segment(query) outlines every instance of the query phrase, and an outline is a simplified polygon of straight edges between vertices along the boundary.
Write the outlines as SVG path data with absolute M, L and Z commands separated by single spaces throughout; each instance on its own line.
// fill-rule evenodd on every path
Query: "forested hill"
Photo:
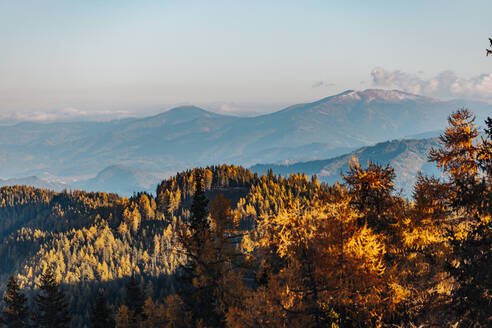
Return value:
M 417 179 L 417 175 L 419 171 L 425 175 L 439 177 L 442 175 L 435 164 L 428 161 L 428 156 L 432 147 L 439 147 L 439 138 L 430 138 L 417 140 L 409 139 L 393 140 L 362 148 L 344 155 L 328 159 L 294 163 L 285 165 L 277 164 L 256 164 L 249 169 L 259 174 L 265 174 L 271 169 L 274 174 L 279 174 L 283 176 L 288 176 L 295 173 L 303 173 L 309 176 L 316 175 L 320 181 L 332 184 L 337 181 L 342 182 L 341 173 L 348 171 L 349 163 L 353 158 L 357 158 L 361 164 L 365 165 L 368 161 L 372 161 L 381 165 L 391 165 L 395 170 L 396 175 L 395 182 L 395 190 L 403 190 L 403 195 L 409 197 L 413 191 L 413 187 Z
M 191 199 L 194 189 L 194 170 L 181 173 L 161 183 L 158 188 L 156 198 L 144 192 L 128 199 L 113 194 L 76 191 L 61 193 L 21 186 L 0 188 L 0 285 L 3 293 L 9 275 L 15 274 L 22 288 L 31 294 L 39 282 L 39 276 L 46 264 L 54 265 L 56 275 L 70 299 L 73 327 L 83 327 L 88 321 L 93 300 L 101 287 L 107 291 L 108 301 L 116 307 L 124 303 L 125 286 L 130 276 L 135 274 L 147 297 L 162 300 L 178 288 L 174 276 L 180 261 L 180 256 L 168 250 L 176 247 L 175 227 L 177 220 L 189 218 Z M 313 199 L 319 187 L 301 176 L 282 179 L 275 177 L 260 177 L 241 167 L 229 166 L 214 166 L 202 170 L 207 199 L 213 200 L 218 193 L 233 201 L 235 216 L 249 226 L 254 217 L 265 214 L 277 213 L 294 199 Z

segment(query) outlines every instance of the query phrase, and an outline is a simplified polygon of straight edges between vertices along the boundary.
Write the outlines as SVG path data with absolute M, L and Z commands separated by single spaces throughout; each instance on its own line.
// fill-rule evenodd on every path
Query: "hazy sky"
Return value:
M 363 89 L 375 87 L 395 88 L 443 98 L 458 97 L 492 100 L 492 57 L 484 57 L 489 38 L 492 34 L 492 1 L 265 1 L 208 1 L 42 0 L 0 0 L 0 115 L 11 113 L 61 113 L 65 115 L 93 113 L 141 113 L 168 108 L 176 104 L 192 103 L 215 109 L 262 111 L 269 108 L 276 109 L 285 104 L 311 101 L 348 89 Z

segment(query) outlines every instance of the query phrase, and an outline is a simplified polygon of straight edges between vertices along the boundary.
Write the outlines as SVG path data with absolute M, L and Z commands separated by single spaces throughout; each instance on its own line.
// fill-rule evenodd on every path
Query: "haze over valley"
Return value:
M 188 168 L 225 163 L 240 165 L 247 167 L 262 163 L 292 163 L 313 160 L 326 160 L 350 153 L 356 149 L 378 143 L 441 130 L 445 127 L 446 118 L 454 108 L 472 107 L 479 123 L 492 111 L 492 105 L 482 102 L 459 100 L 443 101 L 395 90 L 369 89 L 362 91 L 350 90 L 309 103 L 293 105 L 276 112 L 252 117 L 241 117 L 218 114 L 194 106 L 178 107 L 151 117 L 131 118 L 109 121 L 84 121 L 43 123 L 26 121 L 11 125 L 4 125 L 0 131 L 0 153 L 1 177 L 5 179 L 35 177 L 29 185 L 72 189 L 99 190 L 129 195 L 140 190 L 154 192 L 157 184 L 161 179 Z M 414 176 L 417 170 L 422 168 L 429 146 L 413 150 L 419 158 L 418 162 L 401 168 L 406 176 Z M 328 182 L 334 182 L 335 170 L 331 169 L 328 175 L 298 166 L 300 170 L 291 173 L 317 174 Z M 377 150 L 361 159 L 387 163 L 386 154 Z M 407 182 L 397 183 L 407 186 L 411 186 L 412 178 L 406 178 Z

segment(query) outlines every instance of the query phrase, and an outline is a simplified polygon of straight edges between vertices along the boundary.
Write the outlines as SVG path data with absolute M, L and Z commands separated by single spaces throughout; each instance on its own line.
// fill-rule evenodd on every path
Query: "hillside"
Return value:
M 369 160 L 381 165 L 391 165 L 395 170 L 396 175 L 395 184 L 395 190 L 403 190 L 403 195 L 409 197 L 416 180 L 417 173 L 421 171 L 424 175 L 440 177 L 440 173 L 436 166 L 427 160 L 428 153 L 432 147 L 439 147 L 438 138 L 431 138 L 427 139 L 407 139 L 395 140 L 379 143 L 373 146 L 364 147 L 344 155 L 329 159 L 294 163 L 289 165 L 273 164 L 261 164 L 255 165 L 250 168 L 253 172 L 260 174 L 266 174 L 270 168 L 274 174 L 279 174 L 283 176 L 288 176 L 295 173 L 303 173 L 309 176 L 316 175 L 320 181 L 326 182 L 332 184 L 336 181 L 342 182 L 341 173 L 347 172 L 349 161 L 354 157 L 358 158 L 359 162 L 364 166 Z
M 57 278 L 61 282 L 63 290 L 68 294 L 73 318 L 71 327 L 86 327 L 93 299 L 100 288 L 105 288 L 108 300 L 115 308 L 125 300 L 124 288 L 130 276 L 135 275 L 148 298 L 163 299 L 179 287 L 175 276 L 183 257 L 169 252 L 169 248 L 176 245 L 176 219 L 185 220 L 189 217 L 191 201 L 194 190 L 194 170 L 183 172 L 160 182 L 156 198 L 142 192 L 129 199 L 106 193 L 90 193 L 81 191 L 57 192 L 23 186 L 0 188 L 0 294 L 4 291 L 8 277 L 15 273 L 21 287 L 30 296 L 36 291 L 40 273 L 47 263 L 54 265 Z M 281 180 L 264 177 L 260 178 L 249 171 L 240 167 L 222 165 L 203 169 L 206 196 L 211 202 L 219 193 L 230 199 L 238 219 L 249 222 L 259 215 L 265 213 L 276 213 L 291 201 L 285 192 L 298 195 L 296 199 L 312 199 L 317 189 L 314 184 L 302 178 L 296 178 Z M 267 203 L 259 199 L 270 199 Z
M 477 114 L 479 121 L 492 111 L 492 106 L 484 103 L 468 103 L 457 101 L 441 101 L 393 90 L 367 90 L 363 91 L 349 91 L 310 103 L 295 105 L 271 114 L 245 118 L 218 114 L 195 107 L 179 107 L 151 117 L 126 119 L 107 122 L 68 122 L 42 123 L 27 122 L 3 126 L 0 132 L 0 177 L 41 176 L 46 173 L 63 181 L 84 180 L 95 178 L 98 172 L 115 165 L 121 165 L 163 176 L 169 176 L 174 172 L 187 168 L 218 163 L 234 163 L 247 166 L 259 163 L 290 161 L 303 161 L 338 156 L 369 144 L 442 129 L 450 112 L 466 104 Z

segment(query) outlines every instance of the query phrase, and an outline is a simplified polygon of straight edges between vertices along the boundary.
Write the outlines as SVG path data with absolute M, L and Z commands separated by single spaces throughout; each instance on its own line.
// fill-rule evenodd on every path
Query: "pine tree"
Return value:
M 92 312 L 92 326 L 95 328 L 113 328 L 115 325 L 114 321 L 112 317 L 110 308 L 106 305 L 106 300 L 102 291 L 99 291 L 96 297 L 96 300 Z
M 55 275 L 52 268 L 49 265 L 41 276 L 41 283 L 39 287 L 40 291 L 38 295 L 36 295 L 36 303 L 38 310 L 34 317 L 34 321 L 37 327 L 56 328 L 63 328 L 68 327 L 71 320 L 69 313 L 69 304 L 65 298 L 64 294 L 56 280 Z
M 29 311 L 26 305 L 27 300 L 25 295 L 19 291 L 19 287 L 15 279 L 12 275 L 8 280 L 7 289 L 3 297 L 5 305 L 2 315 L 1 322 L 5 325 L 10 328 L 17 328 L 28 327 L 28 319 Z

